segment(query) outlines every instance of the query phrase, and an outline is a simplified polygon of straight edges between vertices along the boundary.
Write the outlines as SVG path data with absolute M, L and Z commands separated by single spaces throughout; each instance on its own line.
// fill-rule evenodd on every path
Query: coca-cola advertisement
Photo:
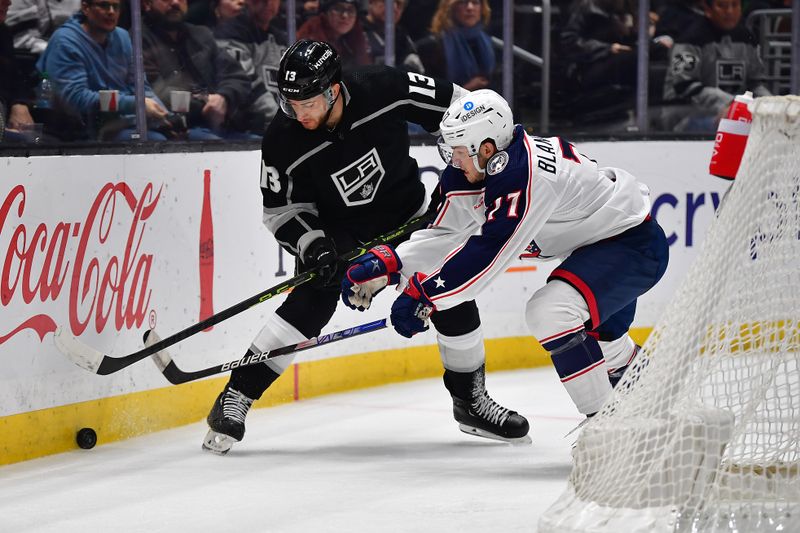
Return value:
M 0 361 L 4 368 L 0 382 L 0 416 L 29 410 L 166 385 L 153 364 L 144 362 L 114 376 L 95 376 L 75 366 L 55 348 L 52 335 L 57 328 L 96 349 L 117 357 L 142 348 L 142 333 L 151 328 L 168 335 L 213 315 L 217 304 L 230 305 L 279 280 L 275 275 L 277 246 L 261 223 L 261 209 L 258 197 L 258 156 L 252 157 L 252 176 L 243 171 L 242 155 L 216 154 L 212 165 L 193 154 L 168 154 L 155 158 L 146 156 L 113 156 L 38 158 L 35 166 L 25 159 L 9 159 L 0 182 Z M 247 346 L 268 311 L 267 306 L 195 336 L 173 350 L 191 365 L 209 363 Z M 220 260 L 220 252 L 232 260 Z
M 144 230 L 159 203 L 162 187 L 156 189 L 148 182 L 137 195 L 126 182 L 107 183 L 101 185 L 82 220 L 33 220 L 27 216 L 26 208 L 38 200 L 36 189 L 31 190 L 23 184 L 17 184 L 8 192 L 0 206 L 0 224 L 5 252 L 0 280 L 0 301 L 5 309 L 17 307 L 30 310 L 32 316 L 19 315 L 20 323 L 4 323 L 0 339 L 0 346 L 17 334 L 31 329 L 42 340 L 56 329 L 58 322 L 64 322 L 75 336 L 79 336 L 89 327 L 102 334 L 108 325 L 118 331 L 141 326 L 149 310 L 152 293 L 149 282 L 154 256 L 143 244 Z M 67 316 L 65 320 L 46 310 L 34 309 L 41 306 L 32 304 L 55 302 L 64 299 L 67 304 Z

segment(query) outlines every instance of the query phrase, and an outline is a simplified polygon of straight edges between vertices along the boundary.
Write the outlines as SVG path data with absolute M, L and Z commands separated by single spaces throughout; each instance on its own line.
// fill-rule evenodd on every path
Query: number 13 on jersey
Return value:
M 432 78 L 412 72 L 408 72 L 409 82 L 409 93 L 418 93 L 431 99 L 435 99 L 435 83 Z
M 262 158 L 261 171 L 261 180 L 260 184 L 261 188 L 270 190 L 275 193 L 280 192 L 281 188 L 280 177 L 278 170 L 274 167 L 266 165 Z

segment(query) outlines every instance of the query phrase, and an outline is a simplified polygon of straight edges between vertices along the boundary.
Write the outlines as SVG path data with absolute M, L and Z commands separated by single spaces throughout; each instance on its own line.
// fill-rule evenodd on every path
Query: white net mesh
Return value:
M 753 123 L 741 169 L 705 239 L 702 252 L 630 370 L 617 387 L 614 399 L 584 427 L 573 452 L 574 464 L 567 493 L 543 515 L 539 531 L 680 531 L 725 532 L 800 531 L 800 97 L 771 97 L 756 100 Z

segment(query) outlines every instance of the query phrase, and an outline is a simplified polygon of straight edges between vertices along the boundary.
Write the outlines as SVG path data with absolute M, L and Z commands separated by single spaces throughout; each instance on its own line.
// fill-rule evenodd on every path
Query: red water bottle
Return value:
M 203 321 L 214 314 L 213 305 L 214 250 L 213 225 L 211 206 L 210 180 L 211 176 L 210 170 L 206 169 L 204 173 L 204 188 L 200 223 L 199 244 L 199 272 L 200 302 L 199 321 Z M 210 326 L 203 331 L 210 331 L 214 326 Z
M 725 117 L 721 119 L 718 128 L 715 138 L 713 151 L 709 167 L 710 174 L 730 180 L 734 180 L 739 168 L 751 126 L 752 116 L 749 107 L 753 102 L 753 94 L 748 90 L 742 95 L 737 95 L 731 104 Z

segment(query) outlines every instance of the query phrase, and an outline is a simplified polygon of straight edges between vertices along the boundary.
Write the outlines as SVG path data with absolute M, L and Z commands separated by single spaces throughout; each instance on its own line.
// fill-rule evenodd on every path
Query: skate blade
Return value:
M 238 441 L 229 436 L 210 429 L 207 434 L 203 442 L 202 447 L 203 450 L 219 455 L 224 455 L 228 453 L 232 447 L 234 443 Z
M 564 435 L 564 438 L 567 438 L 582 428 L 587 424 L 590 419 L 590 418 L 587 417 L 576 426 L 570 430 L 567 434 Z
M 528 445 L 532 443 L 532 438 L 528 435 L 516 438 L 508 438 L 474 427 L 459 423 L 459 429 L 465 433 L 471 435 L 499 441 L 509 443 L 513 445 Z

